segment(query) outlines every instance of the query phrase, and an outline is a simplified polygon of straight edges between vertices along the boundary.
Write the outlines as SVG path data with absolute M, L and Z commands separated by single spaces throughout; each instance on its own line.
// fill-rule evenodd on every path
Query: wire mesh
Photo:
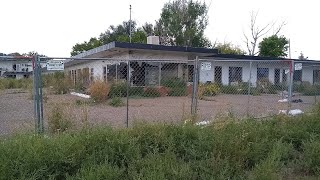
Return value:
M 138 122 L 149 123 L 159 122 L 172 123 L 183 123 L 187 121 L 213 121 L 219 119 L 223 116 L 241 119 L 251 117 L 257 118 L 269 116 L 296 109 L 306 112 L 310 111 L 313 105 L 318 102 L 320 91 L 320 64 L 316 62 L 294 61 L 221 59 L 216 58 L 184 60 L 170 59 L 85 58 L 59 58 L 41 57 L 41 82 L 43 86 L 43 95 L 44 125 L 47 131 L 61 132 L 71 128 L 77 128 L 94 125 L 109 125 L 113 127 L 130 127 Z M 1 77 L 0 92 L 0 134 L 11 133 L 15 130 L 24 130 L 33 129 L 34 125 L 32 82 L 32 63 L 30 59 L 8 61 L 1 61 L 0 72 Z M 48 71 L 46 67 L 47 62 L 57 60 L 64 62 L 64 71 Z M 17 82 L 21 83 L 26 82 L 26 86 L 6 86 L 7 81 L 12 84 Z M 292 97 L 290 97 L 290 85 L 292 89 Z

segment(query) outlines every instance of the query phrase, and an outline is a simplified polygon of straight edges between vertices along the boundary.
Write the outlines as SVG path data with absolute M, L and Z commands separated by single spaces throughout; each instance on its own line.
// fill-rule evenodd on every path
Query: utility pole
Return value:
M 130 42 L 129 40 L 130 44 L 132 41 L 132 31 L 131 27 L 132 29 L 131 16 L 131 8 L 132 10 L 131 4 L 129 10 L 130 8 L 130 17 L 129 24 L 130 28 L 129 26 L 130 31 L 129 34 L 129 38 Z

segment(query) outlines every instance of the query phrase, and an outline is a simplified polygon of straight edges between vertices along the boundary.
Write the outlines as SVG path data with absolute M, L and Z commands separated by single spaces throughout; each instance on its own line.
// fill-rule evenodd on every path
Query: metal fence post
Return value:
M 40 115 L 39 126 L 40 127 L 39 132 L 42 133 L 44 132 L 44 124 L 43 120 L 44 122 L 43 111 L 43 94 L 42 79 L 41 64 L 41 60 L 39 56 L 37 56 L 38 61 L 39 73 L 39 82 L 38 84 L 39 88 L 40 108 L 40 113 L 39 111 Z
M 290 109 L 292 104 L 292 97 L 293 93 L 292 95 L 293 89 L 293 81 L 294 65 L 294 60 L 291 60 L 290 63 L 289 75 L 290 77 L 289 81 L 288 94 L 288 113 Z
M 191 113 L 193 116 L 196 115 L 197 111 L 198 90 L 199 80 L 199 61 L 198 56 L 197 56 L 194 62 L 193 82 L 192 91 L 192 98 L 191 109 Z
M 37 92 L 37 78 L 36 73 L 37 75 L 36 68 L 37 70 L 36 65 L 36 56 L 34 56 L 32 60 L 33 72 L 33 94 L 32 98 L 33 96 L 34 108 L 34 117 L 35 129 L 35 133 L 37 133 L 38 132 L 37 127 L 37 101 L 38 97 Z
M 159 77 L 158 83 L 159 83 L 158 85 L 160 88 L 161 84 L 161 65 L 162 65 L 160 61 L 159 63 L 159 74 L 158 79 Z
M 43 118 L 43 108 L 42 91 L 41 66 L 40 62 L 40 58 L 37 54 L 36 56 L 34 56 L 33 66 L 34 66 L 33 76 L 34 94 L 34 109 L 35 125 L 36 133 L 43 133 L 44 129 Z
M 249 112 L 250 100 L 251 89 L 251 85 L 252 71 L 252 61 L 250 61 L 249 68 L 249 73 L 248 88 L 248 95 L 247 110 L 247 116 L 249 116 Z
M 126 96 L 126 126 L 128 129 L 129 125 L 129 96 L 130 80 L 130 62 L 128 59 L 127 64 L 127 81 Z

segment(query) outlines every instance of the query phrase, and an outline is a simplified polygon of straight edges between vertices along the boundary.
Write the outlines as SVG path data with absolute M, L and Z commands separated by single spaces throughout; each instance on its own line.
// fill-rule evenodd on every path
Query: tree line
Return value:
M 122 24 L 115 25 L 111 25 L 106 31 L 101 33 L 98 37 L 92 37 L 87 41 L 75 44 L 72 48 L 71 57 L 89 50 L 114 41 L 121 42 L 129 42 L 130 28 L 131 23 L 131 27 L 132 43 L 146 43 L 147 36 L 154 35 L 159 36 L 161 45 L 176 46 L 202 47 L 209 48 L 216 48 L 223 54 L 254 55 L 276 57 L 286 57 L 289 42 L 287 38 L 279 34 L 282 28 L 285 24 L 284 22 L 278 26 L 271 36 L 265 37 L 268 32 L 275 27 L 275 23 L 269 23 L 262 27 L 257 26 L 257 17 L 258 13 L 252 13 L 249 29 L 246 33 L 244 33 L 245 44 L 247 48 L 247 52 L 230 42 L 218 43 L 213 43 L 203 34 L 208 24 L 208 12 L 209 8 L 206 3 L 192 0 L 175 0 L 164 4 L 160 17 L 154 24 L 145 22 L 140 28 L 135 21 L 123 21 Z

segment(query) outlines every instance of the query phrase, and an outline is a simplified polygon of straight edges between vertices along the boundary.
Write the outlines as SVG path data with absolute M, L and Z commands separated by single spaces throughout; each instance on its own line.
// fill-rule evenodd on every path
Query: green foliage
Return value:
M 113 83 L 111 86 L 110 92 L 109 93 L 109 97 L 126 97 L 127 95 L 127 84 L 124 82 L 121 82 L 117 83 Z M 129 96 L 142 96 L 144 91 L 143 92 L 143 87 L 130 87 L 129 90 Z
M 260 41 L 259 48 L 260 51 L 259 56 L 276 57 L 286 57 L 287 55 L 288 43 L 290 42 L 283 36 L 279 37 L 276 35 L 272 35 L 272 36 L 265 38 L 264 38 L 261 43 Z
M 151 87 L 147 87 L 144 91 L 143 96 L 146 97 L 160 97 L 161 95 L 157 88 Z
M 320 85 L 312 85 L 308 82 L 303 82 L 300 84 L 293 84 L 293 91 L 296 92 L 297 92 L 301 93 L 306 96 L 311 96 L 320 95 Z
M 48 120 L 48 127 L 50 132 L 53 133 L 64 132 L 72 127 L 72 124 L 71 117 L 64 111 L 66 107 L 61 107 L 61 105 L 55 105 L 50 112 Z
M 110 91 L 108 96 L 111 97 L 126 97 L 127 91 L 127 84 L 123 82 L 118 82 L 120 83 L 113 83 L 111 86 Z
M 2 78 L 4 79 L 0 79 L 0 90 L 3 89 L 30 89 L 28 88 L 32 87 L 32 79 L 30 78 L 20 79 L 6 78 Z
M 54 92 L 52 93 L 57 94 L 64 94 L 68 93 L 72 85 L 70 78 L 65 75 L 64 72 L 56 72 L 52 74 L 43 75 L 42 82 L 43 80 L 43 86 L 46 87 L 52 87 Z
M 222 54 L 227 54 L 242 55 L 246 54 L 247 53 L 238 46 L 231 44 L 233 43 L 228 42 L 223 44 L 219 43 L 215 48 L 216 48 L 220 51 L 218 52 Z
M 85 129 L 78 132 L 67 132 L 59 135 L 47 136 L 30 135 L 26 134 L 0 138 L 0 175 L 1 179 L 285 179 L 289 177 L 294 177 L 298 179 L 309 178 L 319 179 L 320 159 L 320 143 L 319 139 L 320 131 L 320 118 L 319 114 L 294 117 L 277 116 L 264 121 L 245 120 L 240 122 L 228 121 L 217 123 L 202 128 L 188 124 L 183 126 L 177 125 L 137 125 L 129 129 L 115 129 L 107 128 Z
M 179 78 L 167 78 L 169 79 L 165 79 L 161 81 L 162 86 L 169 88 L 169 92 L 168 95 L 171 96 L 186 96 L 187 94 L 187 83 L 183 80 Z
M 248 179 L 247 172 L 255 179 L 281 179 L 281 170 L 287 167 L 292 169 L 291 164 L 301 160 L 303 171 L 317 176 L 319 171 L 319 142 L 312 137 L 320 135 L 319 115 L 315 116 L 292 119 L 287 122 L 277 119 L 266 122 L 258 122 L 246 121 L 239 124 L 235 123 L 228 123 L 221 129 L 215 129 L 215 125 L 202 129 L 189 126 L 185 127 L 167 126 L 152 126 L 136 127 L 131 130 L 97 130 L 55 137 L 44 138 L 35 136 L 23 136 L 1 141 L 0 146 L 0 176 L 9 179 L 46 179 L 50 178 L 100 179 L 126 179 L 152 179 L 158 177 L 165 179 L 209 179 L 213 177 L 224 179 Z M 298 166 L 292 174 L 301 172 Z
M 124 21 L 123 23 L 116 26 L 111 25 L 106 32 L 100 34 L 99 38 L 94 37 L 90 38 L 89 42 L 86 41 L 82 43 L 78 43 L 72 47 L 72 50 L 71 55 L 74 56 L 81 53 L 100 46 L 114 41 L 123 42 L 130 42 L 129 37 L 130 31 L 130 27 L 129 22 Z M 146 43 L 147 36 L 145 31 L 141 28 L 136 28 L 136 23 L 137 22 L 133 21 L 131 26 L 132 28 L 132 42 L 135 43 Z
M 214 96 L 220 93 L 220 88 L 218 84 L 212 83 L 208 83 L 210 84 L 205 84 L 204 87 L 204 96 Z
M 257 89 L 260 93 L 271 94 L 276 94 L 277 92 L 277 88 L 278 90 L 277 86 L 275 86 L 268 80 L 270 79 L 265 78 L 267 79 L 262 79 L 257 82 Z
M 120 98 L 122 97 L 112 97 L 109 103 L 109 105 L 115 107 L 119 107 L 124 106 L 124 103 L 122 99 Z
M 169 88 L 176 88 L 185 87 L 187 85 L 185 81 L 179 78 L 170 78 L 166 79 L 163 79 L 161 83 L 161 85 Z
M 204 31 L 208 23 L 208 18 L 207 14 L 208 8 L 205 3 L 197 2 L 190 0 L 186 1 L 182 0 L 176 0 L 171 2 L 166 3 L 162 9 L 161 16 L 156 26 L 156 34 L 167 37 L 166 43 L 173 45 L 183 46 L 204 47 L 210 47 L 211 45 L 210 41 L 204 36 Z

